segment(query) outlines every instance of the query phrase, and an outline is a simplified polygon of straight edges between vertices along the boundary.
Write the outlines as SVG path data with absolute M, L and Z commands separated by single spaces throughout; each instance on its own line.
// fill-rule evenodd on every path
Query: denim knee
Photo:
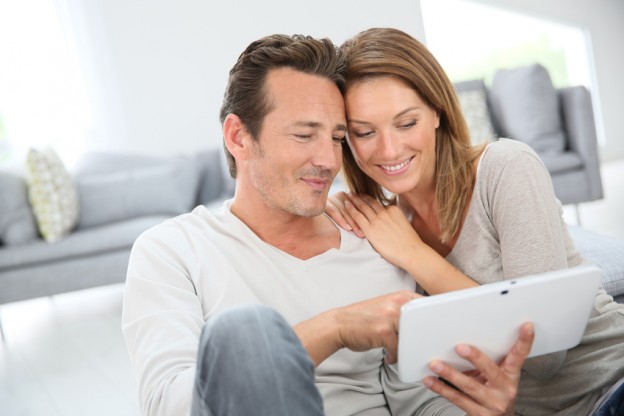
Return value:
M 247 304 L 233 307 L 217 314 L 212 317 L 207 321 L 202 333 L 200 345 L 205 345 L 209 342 L 214 345 L 217 344 L 225 347 L 234 345 L 238 345 L 242 342 L 253 342 L 255 338 L 264 337 L 264 331 L 274 332 L 280 329 L 286 329 L 290 327 L 282 316 L 275 310 L 265 305 L 257 304 Z M 264 324 L 259 327 L 258 322 Z
M 314 382 L 314 366 L 307 352 L 287 321 L 275 310 L 263 305 L 244 305 L 235 307 L 211 317 L 204 327 L 199 347 L 194 396 L 194 408 L 203 408 L 209 411 L 192 413 L 197 414 L 230 415 L 238 414 L 305 415 L 323 415 L 322 400 Z

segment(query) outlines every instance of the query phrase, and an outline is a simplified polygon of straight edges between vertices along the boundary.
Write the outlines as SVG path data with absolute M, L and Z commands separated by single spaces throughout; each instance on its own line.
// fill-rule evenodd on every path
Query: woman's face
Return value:
M 425 103 L 415 91 L 406 83 L 398 78 L 388 76 L 369 79 L 357 82 L 349 87 L 345 96 L 349 142 L 350 147 L 360 168 L 377 183 L 395 194 L 400 194 L 412 191 L 430 191 L 434 185 L 435 161 L 435 131 L 439 124 L 439 114 Z

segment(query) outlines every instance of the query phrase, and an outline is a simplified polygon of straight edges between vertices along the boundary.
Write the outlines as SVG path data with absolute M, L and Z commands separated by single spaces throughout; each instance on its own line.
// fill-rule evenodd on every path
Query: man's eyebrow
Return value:
M 299 121 L 292 124 L 292 127 L 302 127 L 315 128 L 319 128 L 323 126 L 323 124 L 319 122 L 311 121 Z M 347 126 L 343 124 L 339 123 L 334 128 L 335 130 L 346 131 L 347 131 Z

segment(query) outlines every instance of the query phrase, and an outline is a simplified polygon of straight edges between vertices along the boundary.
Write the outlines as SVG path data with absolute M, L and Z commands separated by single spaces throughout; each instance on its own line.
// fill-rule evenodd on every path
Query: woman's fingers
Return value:
M 326 205 L 326 212 L 331 218 L 334 221 L 342 228 L 348 231 L 352 231 L 360 237 L 364 237 L 364 235 L 349 211 L 345 205 L 345 202 L 348 201 L 348 195 L 342 191 L 328 197 Z
M 430 368 L 446 382 L 428 376 L 424 381 L 427 387 L 451 401 L 470 414 L 504 415 L 513 414 L 520 376 L 522 366 L 529 355 L 534 338 L 534 330 L 532 324 L 528 323 L 521 327 L 519 338 L 507 356 L 498 364 L 477 348 L 467 345 L 459 345 L 456 349 L 458 355 L 475 365 L 476 370 L 463 373 L 440 361 L 431 362 Z

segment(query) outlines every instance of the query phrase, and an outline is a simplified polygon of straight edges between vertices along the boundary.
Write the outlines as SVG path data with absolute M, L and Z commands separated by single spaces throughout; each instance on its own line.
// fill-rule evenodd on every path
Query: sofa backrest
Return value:
M 38 238 L 38 233 L 35 221 L 29 201 L 26 182 L 23 176 L 10 172 L 0 171 L 0 245 L 17 245 L 29 242 Z

